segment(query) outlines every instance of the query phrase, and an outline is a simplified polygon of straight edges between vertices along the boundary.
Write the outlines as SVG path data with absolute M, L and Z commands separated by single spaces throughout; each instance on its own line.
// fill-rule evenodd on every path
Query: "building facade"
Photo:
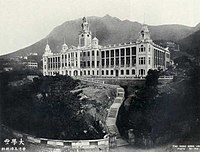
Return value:
M 28 63 L 27 61 L 26 67 L 30 69 L 34 69 L 38 68 L 38 63 L 34 61 L 29 61 Z
M 46 45 L 45 52 L 43 55 L 43 74 L 44 76 L 48 75 L 52 76 L 57 74 L 73 76 L 80 76 L 113 77 L 137 77 L 146 76 L 149 69 L 161 69 L 165 70 L 170 63 L 170 54 L 169 50 L 158 45 L 154 43 L 150 37 L 150 33 L 146 25 L 143 25 L 136 42 L 125 43 L 116 45 L 117 44 L 112 45 L 104 46 L 99 45 L 99 41 L 96 37 L 92 38 L 92 34 L 89 29 L 89 25 L 85 17 L 82 20 L 81 28 L 82 28 L 81 32 L 79 35 L 79 43 L 77 47 L 73 46 L 69 47 L 64 43 L 60 52 L 61 53 L 52 53 L 52 52 L 48 44 Z

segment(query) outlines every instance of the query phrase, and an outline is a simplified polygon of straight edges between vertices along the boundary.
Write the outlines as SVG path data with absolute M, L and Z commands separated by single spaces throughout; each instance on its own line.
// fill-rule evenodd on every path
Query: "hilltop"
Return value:
M 136 41 L 137 37 L 138 37 L 138 33 L 141 28 L 142 24 L 137 22 L 133 22 L 128 20 L 121 20 L 117 18 L 107 15 L 103 17 L 96 17 L 94 16 L 88 17 L 88 19 L 93 36 L 95 36 L 99 39 L 100 45 L 105 45 L 117 43 L 132 42 Z M 30 53 L 37 53 L 41 56 L 44 52 L 44 49 L 48 39 L 51 48 L 53 52 L 57 52 L 60 50 L 63 43 L 64 37 L 68 46 L 72 45 L 77 46 L 78 42 L 78 35 L 80 31 L 81 27 L 80 28 L 81 22 L 81 18 L 78 19 L 67 21 L 60 25 L 54 28 L 46 37 L 39 41 L 25 48 L 19 50 L 13 53 L 7 54 L 9 55 L 4 55 L 5 57 L 24 56 Z M 199 28 L 197 27 L 190 27 L 182 25 L 175 24 L 171 25 L 148 26 L 151 33 L 152 40 L 159 40 L 172 41 L 176 42 L 186 37 Z

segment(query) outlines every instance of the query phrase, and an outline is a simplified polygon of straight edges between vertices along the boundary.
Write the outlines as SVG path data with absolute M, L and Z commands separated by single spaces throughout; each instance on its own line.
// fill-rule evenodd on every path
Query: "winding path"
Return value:
M 128 142 L 122 139 L 119 132 L 117 127 L 116 124 L 118 113 L 121 106 L 124 100 L 124 97 L 125 93 L 123 88 L 119 87 L 117 89 L 117 93 L 113 103 L 110 107 L 108 111 L 108 114 L 106 118 L 106 124 L 108 131 L 108 132 L 110 135 L 110 145 L 111 147 L 120 146 L 128 145 Z M 85 79 L 83 78 L 79 79 L 83 81 L 97 83 L 105 85 L 111 85 L 109 84 L 105 84 L 104 81 L 97 81 L 94 79 L 87 78 Z

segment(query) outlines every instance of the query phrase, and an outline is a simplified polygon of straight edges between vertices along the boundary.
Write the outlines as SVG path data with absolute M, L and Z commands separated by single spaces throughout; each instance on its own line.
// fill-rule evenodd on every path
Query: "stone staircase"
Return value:
M 118 117 L 118 112 L 120 107 L 123 102 L 124 98 L 124 89 L 122 88 L 117 88 L 117 95 L 115 99 L 113 104 L 111 106 L 108 112 L 108 115 L 106 121 L 106 126 L 107 124 L 108 131 L 111 135 L 115 135 L 116 139 L 115 138 L 116 142 L 116 146 L 121 146 L 128 145 L 128 142 L 122 139 L 119 133 L 118 129 L 116 125 L 117 115 Z
M 117 108 L 111 108 L 109 113 L 108 117 L 113 118 L 115 118 L 117 114 L 118 110 Z
M 117 87 L 117 94 L 115 99 L 113 103 L 108 111 L 108 114 L 106 120 L 106 124 L 108 131 L 111 135 L 114 135 L 116 139 L 115 138 L 116 145 L 114 146 L 124 146 L 129 144 L 128 142 L 121 138 L 120 134 L 119 133 L 118 129 L 116 125 L 116 122 L 118 114 L 119 108 L 120 108 L 122 103 L 123 103 L 124 97 L 124 95 L 125 93 L 123 88 L 119 87 L 118 89 Z M 102 84 L 104 85 L 108 85 L 110 84 L 105 84 L 104 81 L 94 81 L 95 79 L 94 80 L 92 79 L 79 78 L 80 80 L 89 82 Z

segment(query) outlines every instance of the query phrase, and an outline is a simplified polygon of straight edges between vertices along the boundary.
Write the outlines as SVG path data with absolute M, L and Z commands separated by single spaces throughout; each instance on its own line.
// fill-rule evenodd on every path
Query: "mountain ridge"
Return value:
M 183 51 L 188 53 L 196 57 L 199 56 L 200 56 L 200 30 L 198 30 L 196 31 L 190 35 L 186 37 L 179 41 L 180 45 L 180 49 Z
M 93 16 L 87 17 L 90 27 L 93 34 L 93 38 L 95 35 L 99 40 L 100 45 L 116 44 L 120 43 L 136 41 L 137 37 L 142 25 L 141 23 L 135 21 L 123 20 L 118 19 L 120 18 L 109 16 L 111 15 L 106 15 L 103 17 L 99 17 Z M 30 53 L 37 53 L 41 56 L 44 52 L 45 46 L 48 40 L 50 46 L 53 52 L 57 52 L 60 50 L 64 40 L 64 37 L 68 46 L 75 45 L 73 46 L 78 46 L 78 35 L 81 29 L 81 18 L 79 18 L 74 20 L 70 20 L 63 23 L 54 28 L 48 35 L 39 41 L 29 46 L 16 51 L 11 53 L 3 56 L 11 57 L 16 56 L 22 56 L 26 55 Z M 151 33 L 152 40 L 159 40 L 174 41 L 176 42 L 188 36 L 194 32 L 195 27 L 191 27 L 183 25 L 177 24 L 168 24 L 164 25 L 158 25 L 154 26 L 150 25 L 148 27 Z

